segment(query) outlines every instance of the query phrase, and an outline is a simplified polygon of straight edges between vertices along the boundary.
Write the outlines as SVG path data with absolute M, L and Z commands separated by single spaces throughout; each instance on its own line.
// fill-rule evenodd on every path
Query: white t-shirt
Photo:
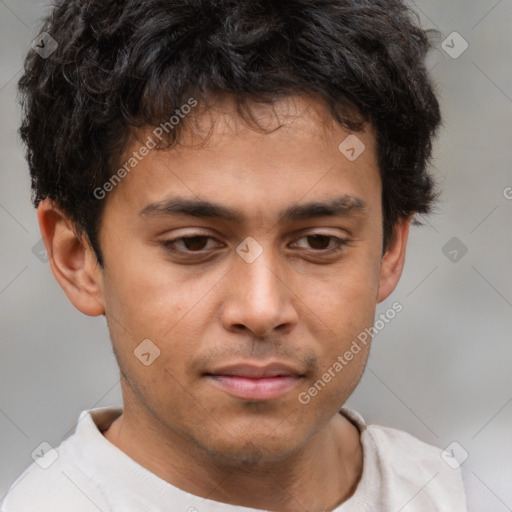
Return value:
M 1 512 L 228 512 L 251 512 L 257 509 L 236 506 L 201 498 L 186 492 L 163 480 L 141 466 L 105 438 L 101 433 L 123 411 L 120 407 L 104 408 L 82 411 L 75 433 L 65 440 L 55 449 L 48 448 L 13 484 L 2 505 Z M 441 456 L 441 450 L 425 443 L 402 431 L 377 425 L 367 425 L 358 413 L 345 407 L 339 411 L 359 428 L 363 455 L 363 473 L 354 495 L 332 512 L 466 512 L 466 503 L 460 470 L 451 468 Z

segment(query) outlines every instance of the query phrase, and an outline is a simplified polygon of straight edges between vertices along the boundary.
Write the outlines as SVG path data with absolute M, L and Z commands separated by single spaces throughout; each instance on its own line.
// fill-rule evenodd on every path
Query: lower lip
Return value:
M 296 376 L 280 376 L 265 378 L 248 378 L 237 376 L 209 375 L 208 378 L 217 386 L 229 394 L 238 398 L 249 400 L 270 400 L 278 398 L 290 391 L 296 384 L 300 377 Z

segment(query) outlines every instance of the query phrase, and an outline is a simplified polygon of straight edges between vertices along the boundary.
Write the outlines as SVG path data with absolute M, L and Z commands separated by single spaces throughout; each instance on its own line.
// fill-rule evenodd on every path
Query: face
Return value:
M 319 102 L 296 96 L 273 105 L 284 127 L 266 135 L 247 126 L 237 117 L 234 104 L 225 98 L 185 134 L 178 148 L 150 152 L 107 196 L 99 234 L 105 266 L 101 273 L 101 295 L 116 356 L 122 371 L 125 411 L 151 419 L 162 429 L 182 437 L 212 456 L 235 460 L 279 460 L 301 449 L 337 412 L 358 383 L 366 362 L 369 345 L 359 344 L 361 350 L 340 368 L 334 364 L 346 353 L 362 331 L 373 324 L 376 304 L 382 297 L 382 241 L 381 184 L 377 162 L 375 136 L 370 128 L 356 136 L 365 146 L 364 152 L 352 162 L 337 147 L 350 134 L 330 120 Z M 268 106 L 253 107 L 261 124 L 276 127 Z M 211 127 L 212 133 L 203 148 L 197 145 Z M 127 151 L 127 157 L 142 145 L 135 141 Z

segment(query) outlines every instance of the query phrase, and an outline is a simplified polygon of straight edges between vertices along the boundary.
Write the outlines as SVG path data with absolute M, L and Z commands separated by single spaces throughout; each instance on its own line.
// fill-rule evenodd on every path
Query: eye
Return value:
M 194 235 L 192 236 L 182 237 L 162 242 L 162 245 L 167 249 L 174 252 L 193 253 L 200 253 L 206 250 L 206 251 L 213 248 L 208 246 L 208 242 L 217 242 L 214 238 L 204 235 Z
M 202 256 L 217 249 L 223 245 L 211 236 L 196 234 L 163 241 L 162 246 L 168 251 L 178 255 L 195 255 Z M 302 237 L 290 246 L 316 254 L 332 254 L 341 250 L 349 241 L 332 235 L 320 234 L 310 234 Z
M 318 234 L 310 234 L 299 239 L 294 245 L 302 249 L 313 249 L 313 252 L 327 252 L 329 253 L 336 252 L 349 242 L 346 240 L 332 235 Z M 306 245 L 300 243 L 301 241 L 305 241 Z

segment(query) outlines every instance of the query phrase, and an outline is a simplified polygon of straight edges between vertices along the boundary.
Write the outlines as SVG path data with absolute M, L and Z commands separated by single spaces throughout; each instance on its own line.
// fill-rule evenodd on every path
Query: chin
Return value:
M 259 432 L 247 429 L 243 432 L 231 435 L 225 432 L 221 439 L 209 439 L 207 443 L 201 443 L 204 450 L 213 458 L 223 462 L 224 464 L 247 465 L 253 466 L 259 464 L 275 463 L 286 459 L 299 450 L 307 441 L 307 435 L 300 436 L 298 432 L 290 432 L 284 428 L 280 431 L 277 427 L 279 434 L 263 429 Z

